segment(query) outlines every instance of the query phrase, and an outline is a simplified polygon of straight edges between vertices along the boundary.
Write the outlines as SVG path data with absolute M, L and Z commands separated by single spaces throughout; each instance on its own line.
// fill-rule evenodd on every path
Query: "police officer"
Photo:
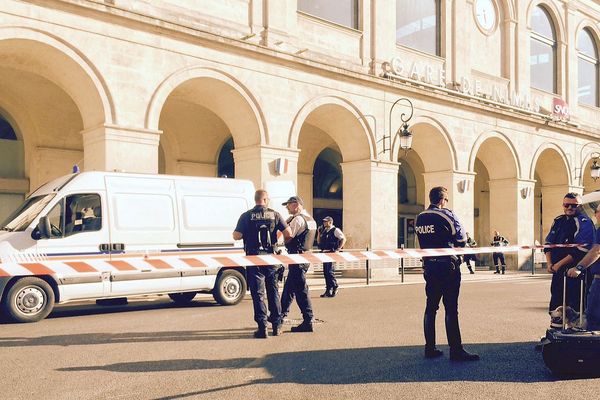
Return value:
M 260 189 L 255 192 L 255 207 L 241 215 L 239 219 L 233 235 L 234 240 L 244 239 L 244 248 L 246 255 L 274 254 L 277 241 L 277 231 L 281 231 L 285 239 L 291 239 L 291 231 L 287 224 L 279 213 L 267 207 L 268 203 L 268 193 L 264 190 Z M 254 338 L 267 338 L 267 307 L 264 300 L 265 292 L 267 297 L 273 336 L 278 336 L 281 332 L 280 316 L 281 307 L 278 289 L 277 270 L 276 266 L 248 266 L 246 270 L 254 308 L 254 320 L 258 323 L 258 328 L 254 333 Z
M 438 256 L 434 257 L 423 257 L 424 278 L 426 282 L 425 289 L 427 300 L 424 318 L 425 358 L 436 358 L 442 356 L 443 352 L 436 347 L 435 321 L 440 299 L 443 299 L 445 310 L 445 321 L 447 337 L 450 348 L 450 359 L 454 361 L 474 361 L 479 360 L 479 356 L 468 352 L 462 346 L 458 317 L 458 301 L 461 277 L 460 270 L 461 259 L 456 256 Z M 441 186 L 432 188 L 429 193 L 430 207 L 417 216 L 415 227 L 421 249 L 464 247 L 466 238 L 462 226 L 453 212 L 445 207 L 448 201 L 447 189 Z
M 303 322 L 299 325 L 291 328 L 291 332 L 313 332 L 313 311 L 306 281 L 306 273 L 310 265 L 311 264 L 290 264 L 287 279 L 284 285 L 281 302 L 282 308 L 280 323 L 282 323 L 283 319 L 288 313 L 294 296 L 303 316 Z M 287 209 L 291 216 L 287 221 L 291 230 L 291 238 L 284 238 L 287 250 L 289 254 L 301 254 L 310 251 L 315 237 L 317 227 L 314 220 L 303 208 L 303 200 L 298 196 L 292 196 L 286 202 L 282 203 Z
M 327 215 L 323 220 L 323 224 L 319 229 L 317 233 L 317 241 L 319 248 L 322 252 L 336 252 L 343 248 L 346 241 L 345 236 L 341 230 L 333 225 L 333 218 Z M 337 281 L 334 274 L 333 262 L 323 262 L 323 270 L 326 286 L 326 291 L 319 297 L 335 297 L 337 293 L 338 287 Z
M 476 267 L 477 258 L 475 254 L 465 254 L 464 257 L 464 262 L 465 262 L 470 273 L 470 274 L 474 274 L 474 272 L 471 266 L 471 261 L 473 261 L 473 263 Z M 468 232 L 466 232 L 466 246 L 471 248 L 476 247 L 477 247 L 477 242 L 472 238 L 470 236 Z
M 506 265 L 504 255 L 502 252 L 493 252 L 492 257 L 493 255 L 493 262 L 496 268 L 494 274 L 500 274 L 500 265 L 501 267 L 501 273 L 505 274 Z M 490 243 L 492 247 L 504 247 L 508 245 L 509 241 L 505 237 L 500 235 L 498 231 L 494 231 L 494 236 L 491 243 Z
M 556 217 L 544 244 L 585 244 L 589 246 L 583 246 L 567 248 L 548 248 L 544 249 L 547 262 L 547 271 L 553 274 L 551 285 L 551 296 L 549 306 L 549 312 L 562 305 L 563 299 L 564 274 L 566 270 L 577 265 L 585 255 L 594 241 L 594 225 L 592 221 L 579 211 L 580 197 L 577 193 L 567 193 L 563 199 L 563 215 Z M 579 307 L 580 288 L 579 279 L 567 278 L 567 295 L 566 304 L 578 311 Z M 551 328 L 562 328 L 562 319 L 558 317 L 551 320 Z

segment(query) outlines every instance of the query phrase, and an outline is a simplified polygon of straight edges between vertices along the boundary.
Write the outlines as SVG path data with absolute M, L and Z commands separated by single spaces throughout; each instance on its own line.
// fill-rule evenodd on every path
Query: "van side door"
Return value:
M 106 175 L 105 180 L 108 200 L 108 208 L 111 218 L 110 233 L 111 263 L 118 269 L 111 277 L 111 295 L 122 295 L 152 293 L 166 293 L 180 291 L 181 271 L 175 266 L 164 265 L 165 268 L 157 268 L 145 258 L 155 259 L 170 250 L 177 249 L 176 245 L 180 239 L 177 224 L 177 212 L 175 200 L 175 186 L 173 180 L 167 177 Z

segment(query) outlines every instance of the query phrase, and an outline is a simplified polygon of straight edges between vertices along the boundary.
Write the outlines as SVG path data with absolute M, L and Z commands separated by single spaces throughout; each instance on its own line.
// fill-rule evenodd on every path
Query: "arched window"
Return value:
M 298 0 L 297 7 L 298 10 L 338 24 L 346 26 L 355 29 L 359 29 L 358 16 L 358 0 L 338 0 L 334 1 L 328 0 Z
M 231 152 L 234 148 L 234 143 L 232 138 L 229 138 L 225 143 L 221 149 L 218 159 L 218 165 L 217 167 L 218 177 L 223 177 L 234 178 L 235 176 L 234 160 L 232 152 Z
M 590 30 L 586 28 L 579 33 L 577 42 L 578 54 L 578 103 L 599 107 L 600 101 L 598 91 L 598 85 L 600 73 L 600 64 L 598 54 L 598 50 Z
M 11 125 L 1 116 L 0 117 L 0 139 L 9 140 L 17 140 L 17 137 L 15 132 Z
M 547 11 L 542 6 L 536 6 L 532 13 L 531 22 L 532 29 L 530 47 L 530 66 L 531 86 L 535 88 L 547 91 L 552 93 L 556 93 L 556 39 L 554 27 Z
M 431 54 L 440 55 L 440 0 L 396 0 L 396 43 L 409 47 Z

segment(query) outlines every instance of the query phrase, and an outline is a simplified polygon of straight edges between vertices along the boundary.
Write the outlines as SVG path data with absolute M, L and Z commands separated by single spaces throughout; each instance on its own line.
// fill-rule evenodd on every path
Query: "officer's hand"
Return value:
M 569 268 L 567 272 L 567 276 L 571 278 L 577 278 L 582 273 L 579 271 L 574 267 L 573 268 Z
M 554 273 L 553 266 L 553 264 L 549 263 L 548 262 L 547 268 L 547 272 L 550 273 Z

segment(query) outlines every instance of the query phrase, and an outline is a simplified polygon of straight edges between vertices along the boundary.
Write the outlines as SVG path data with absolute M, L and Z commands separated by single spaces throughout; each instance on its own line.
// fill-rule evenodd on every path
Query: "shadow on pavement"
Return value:
M 187 359 L 120 363 L 104 365 L 62 368 L 58 371 L 107 371 L 133 373 L 153 371 L 172 371 L 218 369 L 263 368 L 271 374 L 272 378 L 252 382 L 265 384 L 282 383 L 313 384 L 355 384 L 405 382 L 474 381 L 527 383 L 553 381 L 552 377 L 545 367 L 540 353 L 534 351 L 535 343 L 531 342 L 468 345 L 468 350 L 480 353 L 482 359 L 477 362 L 464 363 L 452 362 L 446 356 L 432 360 L 423 359 L 423 346 L 389 347 L 325 350 L 272 354 L 260 359 L 246 358 L 236 358 L 225 360 Z M 170 398 L 180 398 L 227 388 L 178 395 Z
M 111 333 L 94 333 L 67 335 L 59 335 L 35 337 L 0 337 L 0 348 L 11 347 L 50 346 L 52 345 L 59 346 L 95 345 L 101 344 L 138 343 L 167 342 L 178 342 L 212 340 L 235 340 L 251 338 L 254 328 L 247 328 L 245 329 L 227 329 L 200 331 L 178 331 L 156 332 L 133 332 L 113 334 Z

